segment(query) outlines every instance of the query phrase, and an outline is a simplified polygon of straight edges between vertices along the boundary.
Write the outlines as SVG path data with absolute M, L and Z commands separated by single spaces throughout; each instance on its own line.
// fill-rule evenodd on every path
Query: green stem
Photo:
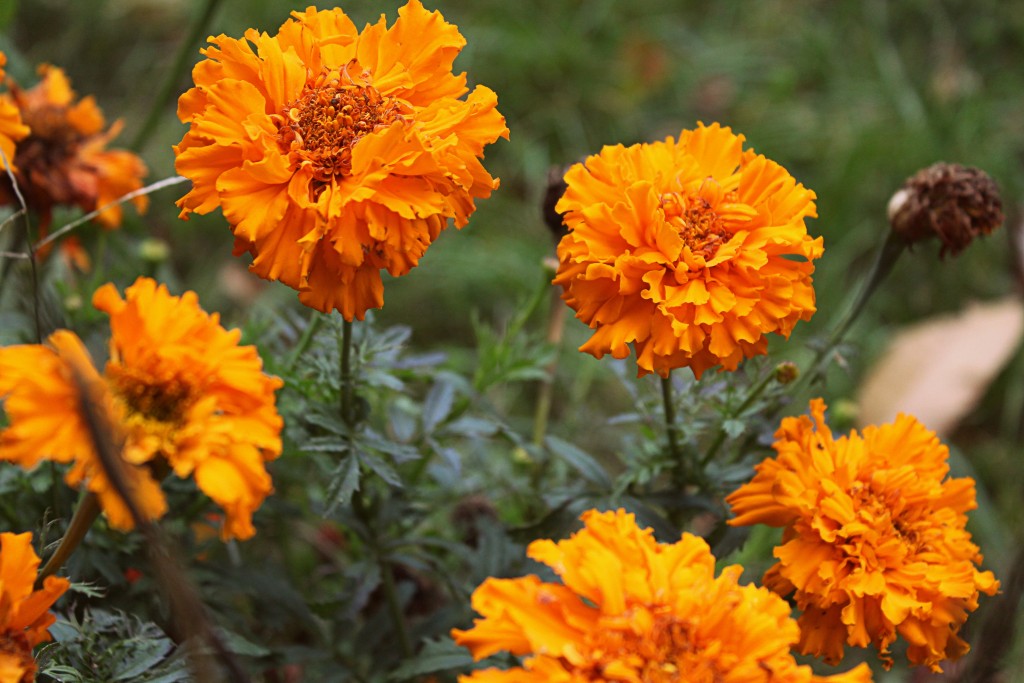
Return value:
M 152 105 L 145 121 L 131 142 L 130 148 L 136 151 L 140 151 L 163 117 L 166 106 L 177 90 L 181 75 L 188 61 L 196 49 L 196 45 L 207 31 L 208 26 L 221 0 L 206 0 L 206 4 L 201 14 L 193 24 L 188 34 L 179 46 L 172 65 L 160 87 L 157 95 L 152 101 Z
M 101 511 L 98 496 L 92 492 L 86 492 L 81 498 L 66 532 L 55 551 L 38 574 L 36 584 L 40 586 L 45 578 L 56 573 L 63 565 L 82 541 Z
M 342 419 L 350 428 L 354 427 L 355 420 L 353 379 L 351 363 L 352 329 L 353 323 L 345 319 L 343 326 L 340 354 L 341 387 L 340 398 L 341 402 L 340 407 Z
M 660 378 L 669 451 L 675 464 L 673 471 L 673 481 L 677 488 L 681 489 L 686 485 L 688 477 L 687 468 L 678 441 L 678 429 L 676 423 L 676 419 L 670 371 L 668 375 Z
M 557 351 L 563 336 L 566 306 L 562 304 L 559 288 L 551 288 L 550 304 L 546 340 L 554 349 L 555 354 L 551 362 L 545 370 L 545 375 L 539 382 L 534 417 L 533 442 L 538 447 L 543 445 L 549 419 L 553 396 L 554 379 L 558 363 Z
M 296 345 L 288 357 L 285 364 L 286 371 L 291 372 L 301 356 L 308 348 L 311 342 L 322 323 L 323 317 L 318 311 L 314 310 L 309 322 L 303 331 Z
M 890 232 L 878 251 L 871 270 L 865 280 L 853 304 L 833 330 L 825 346 L 819 349 L 812 360 L 808 371 L 801 376 L 794 388 L 793 395 L 797 396 L 824 373 L 829 357 L 843 340 L 866 306 L 871 297 L 888 275 L 906 247 L 906 243 L 894 230 Z
M 375 545 L 374 551 L 377 555 L 378 566 L 382 576 L 382 586 L 388 606 L 389 612 L 394 623 L 402 653 L 407 658 L 412 657 L 414 653 L 406 627 L 405 620 L 401 604 L 399 600 L 390 564 L 376 545 L 376 539 L 374 539 Z

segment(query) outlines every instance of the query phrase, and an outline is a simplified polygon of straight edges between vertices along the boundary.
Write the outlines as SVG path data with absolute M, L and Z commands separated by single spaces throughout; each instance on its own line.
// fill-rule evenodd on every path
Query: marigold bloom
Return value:
M 31 468 L 42 459 L 73 463 L 65 478 L 70 486 L 84 485 L 97 494 L 112 527 L 129 530 L 134 523 L 107 478 L 95 452 L 81 404 L 83 383 L 89 391 L 87 398 L 108 415 L 123 442 L 123 455 L 138 504 L 147 518 L 157 518 L 166 511 L 166 501 L 157 481 L 170 469 L 180 478 L 193 476 L 198 487 L 227 513 L 221 536 L 246 539 L 254 534 L 251 515 L 273 488 L 264 463 L 280 454 L 282 421 L 275 408 L 274 392 L 283 382 L 264 374 L 255 346 L 239 346 L 240 331 L 221 328 L 218 315 L 203 312 L 193 291 L 177 298 L 150 279 L 141 278 L 120 296 L 112 284 L 104 285 L 94 294 L 93 305 L 111 316 L 110 358 L 101 377 L 94 369 L 81 342 L 71 332 L 59 331 L 50 337 L 48 346 L 29 345 L 0 348 L 0 398 L 4 398 L 10 426 L 0 434 L 0 458 Z
M 843 656 L 844 642 L 861 647 L 873 644 L 890 667 L 889 647 L 899 634 L 908 644 L 907 659 L 938 671 L 941 660 L 961 657 L 970 647 L 956 635 L 970 612 L 977 608 L 979 593 L 994 594 L 1000 586 L 991 572 L 976 570 L 983 558 L 965 528 L 967 511 L 976 507 L 974 481 L 969 478 L 948 479 L 948 449 L 913 417 L 900 414 L 894 422 L 835 439 L 824 420 L 825 403 L 819 398 L 810 403 L 811 417 L 785 418 L 775 436 L 777 456 L 758 464 L 756 477 L 726 498 L 736 516 L 730 525 L 764 524 L 785 528 L 783 543 L 773 551 L 778 561 L 765 576 L 765 584 L 784 597 L 792 594 L 801 610 L 801 650 L 835 662 Z
M 8 99 L 0 98 L 0 149 L 3 153 L 3 157 L 0 157 L 0 171 L 7 168 L 7 162 L 13 161 L 15 154 L 15 143 L 29 134 L 29 128 L 22 123 L 19 108 Z M 0 51 L 0 82 L 4 81 L 6 76 L 3 68 L 6 64 L 6 55 Z
M 563 286 L 563 298 L 595 332 L 580 349 L 600 358 L 608 352 L 618 359 L 627 357 L 633 343 L 641 376 L 652 371 L 664 377 L 674 368 L 689 366 L 697 377 L 716 364 L 733 371 L 744 358 L 765 353 L 768 332 L 788 337 L 797 320 L 808 320 L 815 311 L 812 262 L 823 252 L 822 239 L 808 236 L 804 218 L 816 216 L 813 192 L 798 184 L 782 166 L 741 147 L 744 138 L 717 124 L 699 127 L 651 144 L 608 147 L 565 173 L 568 189 L 556 206 L 570 231 L 558 245 L 559 269 L 553 283 Z
M 587 511 L 582 517 L 586 528 L 564 541 L 539 540 L 529 545 L 528 556 L 553 568 L 563 583 L 544 583 L 535 575 L 514 579 L 488 579 L 472 594 L 472 605 L 482 616 L 470 630 L 453 630 L 456 642 L 469 648 L 477 661 L 501 650 L 528 657 L 521 668 L 479 670 L 460 681 L 535 683 L 601 681 L 656 683 L 674 681 L 748 683 L 828 681 L 850 683 L 870 681 L 870 671 L 863 665 L 848 673 L 825 678 L 814 676 L 809 667 L 797 665 L 790 650 L 800 635 L 786 603 L 766 589 L 738 583 L 742 566 L 727 567 L 715 578 L 715 560 L 704 540 L 686 533 L 674 544 L 657 544 L 650 529 L 640 530 L 632 513 Z
M 121 131 L 122 121 L 116 121 L 104 133 L 105 119 L 92 96 L 77 101 L 67 77 L 61 68 L 43 64 L 38 70 L 43 79 L 28 91 L 12 84 L 9 92 L 0 96 L 0 113 L 16 108 L 30 133 L 16 144 L 13 157 L 18 186 L 29 208 L 37 212 L 44 231 L 50 226 L 54 206 L 77 206 L 87 212 L 93 211 L 142 186 L 142 179 L 146 174 L 146 167 L 138 156 L 125 150 L 108 150 L 105 145 Z M 123 215 L 122 206 L 116 205 L 102 212 L 96 219 L 104 228 L 113 229 L 120 225 Z M 0 177 L 0 204 L 13 204 L 18 201 L 8 180 Z M 139 212 L 146 210 L 148 197 L 140 196 L 131 200 Z
M 36 666 L 33 656 L 33 647 L 51 639 L 47 630 L 55 621 L 55 616 L 49 612 L 51 605 L 70 587 L 67 579 L 50 576 L 45 579 L 41 590 L 33 590 L 40 561 L 31 545 L 32 533 L 17 534 L 5 532 L 0 534 L 0 683 L 31 683 L 36 680 Z
M 183 218 L 221 208 L 235 235 L 235 253 L 249 252 L 255 257 L 250 269 L 263 278 L 280 281 L 297 290 L 302 303 L 325 312 L 337 308 L 347 320 L 362 319 L 367 309 L 383 305 L 382 269 L 397 277 L 410 271 L 452 217 L 457 228 L 463 227 L 475 209 L 474 199 L 487 197 L 499 184 L 480 163 L 485 145 L 509 134 L 492 90 L 478 85 L 467 97 L 466 76 L 452 74 L 452 62 L 466 42 L 456 28 L 415 0 L 410 0 L 390 29 L 383 18 L 359 32 L 341 9 L 295 11 L 274 36 L 249 29 L 242 40 L 218 35 L 192 73 L 196 85 L 179 99 L 178 116 L 191 127 L 175 150 L 177 172 L 193 181 L 193 189 L 178 201 Z

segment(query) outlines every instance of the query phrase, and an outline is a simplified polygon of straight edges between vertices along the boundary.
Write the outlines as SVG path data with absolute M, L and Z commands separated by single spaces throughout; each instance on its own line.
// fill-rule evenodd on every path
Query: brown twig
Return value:
M 185 575 L 172 541 L 142 514 L 121 453 L 122 445 L 118 433 L 105 409 L 104 388 L 88 378 L 87 370 L 76 366 L 72 360 L 71 365 L 73 379 L 77 386 L 81 413 L 84 418 L 99 461 L 115 492 L 127 509 L 136 527 L 145 537 L 151 568 L 166 601 L 176 631 L 185 642 L 204 643 L 209 646 L 233 683 L 249 683 L 249 678 L 237 660 L 212 628 L 204 607 L 194 586 Z M 222 680 L 208 654 L 188 646 L 185 653 L 198 683 L 211 683 Z

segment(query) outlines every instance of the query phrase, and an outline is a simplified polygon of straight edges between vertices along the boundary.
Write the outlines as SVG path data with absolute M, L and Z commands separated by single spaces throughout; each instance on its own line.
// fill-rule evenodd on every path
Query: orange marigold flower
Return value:
M 819 398 L 810 403 L 811 416 L 785 418 L 775 436 L 777 456 L 758 464 L 756 477 L 726 498 L 736 516 L 730 525 L 764 524 L 785 528 L 783 543 L 773 551 L 778 561 L 765 575 L 765 584 L 784 597 L 792 594 L 802 611 L 800 649 L 835 663 L 843 657 L 844 642 L 861 648 L 874 643 L 887 667 L 893 662 L 887 651 L 899 634 L 908 643 L 907 656 L 912 663 L 926 665 L 939 672 L 941 660 L 961 657 L 970 647 L 956 635 L 969 614 L 978 606 L 979 592 L 994 594 L 1000 586 L 991 572 L 975 569 L 983 559 L 966 528 L 966 512 L 976 507 L 974 481 L 969 478 L 949 479 L 948 448 L 913 417 L 900 414 L 892 424 L 871 426 L 835 440 L 824 419 L 825 403 Z
M 40 590 L 33 590 L 40 561 L 31 544 L 32 533 L 17 534 L 5 532 L 0 534 L 0 683 L 31 683 L 36 680 L 36 666 L 33 654 L 34 647 L 51 639 L 47 630 L 55 621 L 55 616 L 49 612 L 51 606 L 69 587 L 68 579 L 50 576 L 45 579 Z
M 222 537 L 249 538 L 255 533 L 250 517 L 273 488 L 264 463 L 280 455 L 282 421 L 276 410 L 274 392 L 283 382 L 264 374 L 255 346 L 239 346 L 240 331 L 221 328 L 218 315 L 204 313 L 192 291 L 178 298 L 150 279 L 141 278 L 121 296 L 110 283 L 94 294 L 93 305 L 111 316 L 110 358 L 101 377 L 94 369 L 80 340 L 71 332 L 59 331 L 50 337 L 48 346 L 29 345 L 0 348 L 0 390 L 11 425 L 0 434 L 0 458 L 31 468 L 42 459 L 73 463 L 65 478 L 70 486 L 84 485 L 97 494 L 112 527 L 129 530 L 133 525 L 131 517 L 107 477 L 92 445 L 87 418 L 81 410 L 81 384 L 90 390 L 87 398 L 108 414 L 123 441 L 123 455 L 138 504 L 147 518 L 157 518 L 166 512 L 166 501 L 157 481 L 170 469 L 180 478 L 193 476 L 198 487 L 226 512 Z
M 0 171 L 7 168 L 7 162 L 13 161 L 15 154 L 16 142 L 29 135 L 29 128 L 22 123 L 20 111 L 16 105 L 8 99 L 0 97 L 0 150 L 4 154 L 0 159 Z M 3 68 L 6 64 L 6 55 L 0 50 L 0 82 L 4 81 L 6 76 Z
M 122 121 L 116 121 L 104 133 L 105 119 L 92 96 L 77 101 L 67 77 L 61 68 L 43 64 L 38 70 L 43 79 L 31 89 L 24 90 L 12 83 L 9 92 L 0 96 L 0 113 L 15 108 L 30 133 L 18 142 L 14 150 L 15 179 L 28 207 L 38 213 L 43 231 L 49 227 L 54 206 L 77 206 L 87 212 L 91 212 L 142 186 L 142 179 L 146 174 L 146 167 L 138 156 L 125 150 L 108 150 L 105 145 L 121 131 Z M 96 219 L 104 228 L 113 229 L 120 225 L 123 215 L 122 206 L 116 205 L 102 212 Z M 18 201 L 8 179 L 0 177 L 0 204 L 14 204 Z M 148 197 L 140 196 L 131 200 L 139 212 L 146 210 Z
M 528 556 L 553 568 L 563 583 L 544 583 L 535 575 L 514 579 L 488 579 L 472 594 L 472 605 L 482 616 L 470 630 L 453 630 L 456 642 L 469 648 L 477 661 L 501 650 L 527 656 L 521 668 L 479 670 L 460 681 L 536 683 L 602 681 L 654 683 L 684 680 L 699 683 L 789 683 L 819 681 L 861 683 L 872 680 L 864 664 L 848 673 L 825 678 L 814 676 L 809 667 L 797 665 L 790 650 L 800 635 L 787 603 L 764 588 L 738 583 L 743 567 L 730 565 L 715 577 L 715 560 L 704 540 L 686 533 L 675 544 L 658 544 L 650 529 L 639 529 L 632 513 L 590 511 L 581 516 L 586 527 L 563 542 L 540 540 L 529 545 Z
M 625 359 L 634 345 L 640 374 L 655 372 L 664 377 L 674 368 L 689 366 L 697 377 L 716 364 L 733 371 L 745 357 L 766 353 L 768 332 L 788 337 L 797 320 L 808 320 L 816 310 L 812 285 L 813 261 L 822 254 L 822 239 L 808 236 L 804 218 L 816 216 L 813 192 L 799 185 L 781 165 L 742 147 L 744 137 L 716 124 L 696 128 L 656 143 L 609 147 L 570 168 L 565 177 L 568 188 L 556 207 L 570 230 L 557 247 L 560 264 L 554 283 L 562 286 L 564 299 L 595 332 L 580 349 L 600 358 L 606 353 Z
M 499 184 L 480 163 L 485 145 L 509 134 L 493 91 L 480 85 L 467 95 L 466 76 L 452 74 L 452 62 L 466 43 L 458 29 L 414 0 L 410 0 L 390 29 L 383 18 L 359 32 L 341 9 L 295 11 L 274 36 L 249 29 L 242 40 L 218 35 L 192 73 L 196 85 L 179 99 L 178 116 L 191 127 L 175 150 L 177 171 L 193 181 L 193 189 L 178 201 L 183 218 L 221 208 L 236 238 L 235 253 L 249 252 L 255 257 L 250 269 L 263 278 L 280 281 L 297 290 L 302 303 L 325 312 L 337 308 L 347 320 L 362 319 L 367 309 L 383 306 L 382 269 L 397 277 L 412 269 L 451 217 L 457 229 L 464 226 L 475 209 L 474 199 L 487 197 Z

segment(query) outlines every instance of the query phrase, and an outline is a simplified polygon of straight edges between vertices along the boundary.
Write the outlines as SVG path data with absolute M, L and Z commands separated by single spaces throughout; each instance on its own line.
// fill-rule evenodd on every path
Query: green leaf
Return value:
M 439 640 L 437 641 L 428 641 L 417 656 L 405 661 L 389 675 L 389 680 L 395 681 L 407 680 L 428 674 L 456 669 L 466 669 L 473 665 L 473 659 L 468 650 L 457 645 L 452 640 Z
M 744 421 L 737 419 L 727 419 L 722 423 L 722 428 L 728 437 L 734 439 L 743 434 L 746 429 L 746 425 Z
M 610 489 L 612 485 L 611 480 L 605 470 L 592 456 L 575 446 L 557 437 L 548 435 L 545 439 L 545 444 L 551 453 L 559 457 L 576 470 L 588 481 L 605 489 Z
M 449 382 L 443 379 L 438 379 L 431 387 L 424 401 L 422 418 L 423 422 L 424 434 L 431 434 L 439 424 L 445 420 L 451 412 L 455 396 L 455 387 Z
M 339 505 L 348 505 L 354 492 L 360 489 L 360 474 L 359 459 L 354 455 L 350 455 L 336 468 L 326 495 L 328 502 L 327 515 Z

